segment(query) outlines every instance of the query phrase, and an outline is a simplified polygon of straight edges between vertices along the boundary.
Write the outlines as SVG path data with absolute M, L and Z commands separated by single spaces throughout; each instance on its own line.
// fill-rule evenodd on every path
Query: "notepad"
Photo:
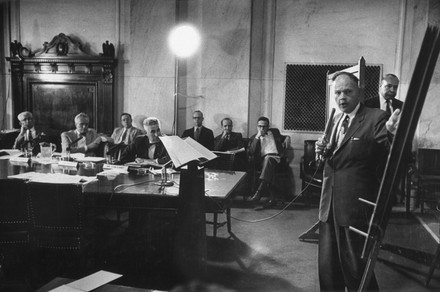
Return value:
M 76 292 L 80 291 L 82 292 L 87 291 L 91 291 L 101 286 L 121 277 L 122 275 L 101 270 L 95 273 L 80 279 L 64 285 L 49 291 L 54 292 L 68 292 L 72 291 Z

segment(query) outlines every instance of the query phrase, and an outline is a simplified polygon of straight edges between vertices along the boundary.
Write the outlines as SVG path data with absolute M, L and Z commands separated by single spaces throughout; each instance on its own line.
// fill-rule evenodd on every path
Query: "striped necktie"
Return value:
M 350 116 L 346 115 L 341 125 L 338 135 L 337 143 L 337 147 L 339 148 L 345 136 L 349 123 L 350 118 L 348 117 Z

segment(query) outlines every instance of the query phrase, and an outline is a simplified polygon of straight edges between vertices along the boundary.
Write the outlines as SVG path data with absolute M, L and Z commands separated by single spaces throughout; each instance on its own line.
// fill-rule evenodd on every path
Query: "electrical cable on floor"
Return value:
M 302 196 L 305 190 L 307 190 L 311 184 L 310 181 L 303 190 L 295 197 L 284 207 L 278 212 L 273 215 L 270 216 L 265 218 L 253 220 L 248 220 L 237 218 L 233 216 L 229 215 L 230 218 L 231 218 L 238 221 L 248 223 L 257 223 L 269 220 L 274 218 L 278 216 L 283 213 L 286 209 L 292 205 L 298 198 Z M 218 209 L 223 209 L 221 205 L 206 193 L 206 197 L 207 196 L 220 208 Z M 312 177 L 314 179 L 319 169 L 317 168 L 314 173 Z M 226 211 L 221 212 L 227 216 L 229 216 L 224 212 Z

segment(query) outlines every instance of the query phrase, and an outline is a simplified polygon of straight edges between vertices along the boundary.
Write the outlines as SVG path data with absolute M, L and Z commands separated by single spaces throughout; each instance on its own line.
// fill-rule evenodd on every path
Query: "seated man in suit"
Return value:
M 40 148 L 39 143 L 44 142 L 51 142 L 50 139 L 49 130 L 44 130 L 40 127 L 35 125 L 32 113 L 28 111 L 24 111 L 17 116 L 21 126 L 20 132 L 16 138 L 12 149 L 27 149 L 31 150 L 34 155 L 38 154 L 40 152 Z
M 120 117 L 121 123 L 121 127 L 115 128 L 110 138 L 108 137 L 102 137 L 104 142 L 108 142 L 114 144 L 122 144 L 129 145 L 134 141 L 136 137 L 143 134 L 141 130 L 137 128 L 132 125 L 132 116 L 128 113 L 123 113 Z
M 72 153 L 83 153 L 87 156 L 96 156 L 95 151 L 98 147 L 101 142 L 101 137 L 97 134 L 96 130 L 88 127 L 89 123 L 89 118 L 87 114 L 83 113 L 79 113 L 74 119 L 76 129 L 61 133 L 62 152 L 65 153 L 67 152 Z
M 102 142 L 109 142 L 108 149 L 108 154 L 117 159 L 119 158 L 118 155 L 129 145 L 134 142 L 135 138 L 143 134 L 141 130 L 133 126 L 132 125 L 132 116 L 128 113 L 123 113 L 120 117 L 121 123 L 121 127 L 115 128 L 111 136 L 111 137 L 101 136 Z
M 229 118 L 224 118 L 221 123 L 223 130 L 222 134 L 218 135 L 214 141 L 214 150 L 219 151 L 223 151 L 236 150 L 242 148 L 243 146 L 242 133 L 232 132 L 233 125 L 233 121 Z
M 185 130 L 182 135 L 182 138 L 187 137 L 191 137 L 205 147 L 210 150 L 214 150 L 214 136 L 212 130 L 203 126 L 202 124 L 204 119 L 203 114 L 201 111 L 197 110 L 193 113 L 194 127 Z
M 157 164 L 164 164 L 171 160 L 162 142 L 159 138 L 162 134 L 160 128 L 160 122 L 157 118 L 151 117 L 143 121 L 144 130 L 146 131 L 146 135 L 139 136 L 135 138 L 134 142 L 125 149 L 121 155 L 120 161 L 117 163 L 123 164 L 129 162 L 135 161 L 138 163 L 144 163 L 149 162 Z
M 266 117 L 260 117 L 257 122 L 257 133 L 250 138 L 248 150 L 249 158 L 249 166 L 253 172 L 254 169 L 261 169 L 261 174 L 259 177 L 260 182 L 257 190 L 250 200 L 256 202 L 260 200 L 264 192 L 270 191 L 270 186 L 273 182 L 276 167 L 280 162 L 282 157 L 284 157 L 284 143 L 287 143 L 286 139 L 277 128 L 269 128 L 269 119 Z M 274 195 L 271 191 L 269 205 L 273 204 Z
M 223 130 L 222 134 L 217 136 L 214 141 L 214 151 L 226 151 L 237 150 L 242 148 L 244 149 L 242 134 L 232 131 L 233 127 L 233 123 L 231 119 L 226 117 L 227 118 L 222 119 L 221 123 Z M 233 166 L 233 170 L 245 170 L 246 166 L 246 156 L 245 151 L 235 154 Z M 216 167 L 216 161 L 213 161 L 213 168 L 220 167 L 217 165 Z M 217 153 L 218 156 L 222 154 Z M 221 157 L 216 160 L 218 161 Z
M 364 102 L 367 107 L 374 108 L 379 108 L 387 112 L 389 116 L 397 109 L 402 109 L 403 105 L 403 102 L 395 98 L 398 89 L 399 83 L 399 79 L 393 74 L 388 74 L 382 79 L 379 91 L 379 95 L 369 99 Z

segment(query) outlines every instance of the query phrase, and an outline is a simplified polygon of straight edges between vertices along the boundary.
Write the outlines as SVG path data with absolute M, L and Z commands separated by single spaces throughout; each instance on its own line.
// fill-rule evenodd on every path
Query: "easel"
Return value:
M 371 278 L 386 228 L 391 211 L 392 206 L 390 202 L 391 197 L 397 189 L 398 181 L 397 177 L 405 155 L 410 149 L 413 138 L 424 103 L 431 79 L 440 51 L 440 32 L 439 27 L 433 26 L 429 26 L 426 31 L 424 38 L 411 81 L 408 89 L 407 96 L 401 115 L 399 126 L 392 145 L 380 187 L 376 203 L 370 202 L 364 200 L 362 201 L 374 207 L 373 215 L 370 220 L 369 228 L 367 233 L 352 227 L 349 229 L 366 237 L 362 255 L 363 258 L 368 255 L 366 267 L 358 291 L 364 291 L 370 282 Z

